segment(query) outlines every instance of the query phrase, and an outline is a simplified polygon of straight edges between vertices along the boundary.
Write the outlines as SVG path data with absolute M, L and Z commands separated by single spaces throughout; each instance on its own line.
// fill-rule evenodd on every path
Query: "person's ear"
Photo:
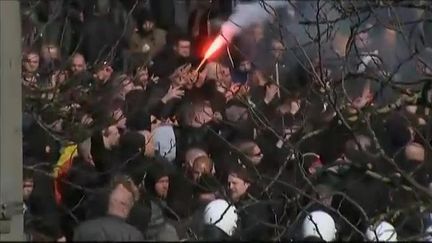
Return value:
M 112 67 L 111 66 L 107 66 L 105 69 L 106 72 L 112 73 L 113 71 Z

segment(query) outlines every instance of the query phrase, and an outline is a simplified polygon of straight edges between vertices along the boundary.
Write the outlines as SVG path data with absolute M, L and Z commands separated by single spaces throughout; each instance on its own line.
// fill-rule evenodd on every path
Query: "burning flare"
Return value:
M 235 34 L 239 32 L 240 28 L 236 26 L 230 22 L 225 22 L 221 29 L 221 33 L 216 37 L 210 46 L 205 53 L 203 60 L 201 62 L 196 70 L 198 71 L 208 59 L 214 55 L 217 51 L 225 46 L 225 45 L 230 43 Z

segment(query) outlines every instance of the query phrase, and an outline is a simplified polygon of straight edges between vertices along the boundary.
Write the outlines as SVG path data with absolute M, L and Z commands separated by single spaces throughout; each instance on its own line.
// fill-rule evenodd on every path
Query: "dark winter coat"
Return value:
M 112 241 L 116 242 L 129 241 L 140 241 L 144 240 L 142 234 L 134 227 L 126 223 L 123 219 L 113 216 L 107 216 L 85 222 L 78 226 L 75 230 L 73 240 L 76 241 Z
M 241 240 L 251 241 L 252 240 L 263 240 L 270 239 L 273 233 L 273 228 L 265 225 L 274 223 L 272 212 L 267 200 L 264 197 L 256 198 L 249 193 L 246 197 L 242 199 L 237 203 L 235 205 L 238 211 L 240 228 L 239 226 L 238 230 Z M 255 189 L 249 188 L 248 191 L 255 191 Z M 259 194 L 251 192 L 255 195 Z M 260 199 L 260 202 L 256 201 Z

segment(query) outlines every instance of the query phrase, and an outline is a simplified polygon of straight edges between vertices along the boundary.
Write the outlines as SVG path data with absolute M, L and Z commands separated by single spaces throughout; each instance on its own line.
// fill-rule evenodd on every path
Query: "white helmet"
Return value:
M 312 236 L 320 238 L 326 241 L 334 241 L 336 238 L 336 227 L 334 219 L 327 213 L 323 211 L 314 211 L 306 216 L 303 222 L 302 229 L 303 238 Z
M 372 226 L 369 227 L 366 232 L 366 236 L 369 241 L 397 241 L 397 233 L 393 225 L 386 221 L 381 221 L 375 228 Z
M 232 236 L 237 226 L 238 215 L 237 214 L 236 209 L 233 205 L 229 205 L 227 201 L 221 199 L 217 199 L 209 203 L 206 207 L 204 211 L 204 224 L 213 224 L 221 230 L 225 232 L 228 236 Z

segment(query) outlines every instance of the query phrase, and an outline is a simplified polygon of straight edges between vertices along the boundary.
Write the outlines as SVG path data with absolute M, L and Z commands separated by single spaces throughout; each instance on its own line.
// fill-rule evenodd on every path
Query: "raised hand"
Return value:
M 174 87 L 175 86 L 170 86 L 170 87 L 168 91 L 164 97 L 162 98 L 162 102 L 165 103 L 173 99 L 179 99 L 183 97 L 184 95 L 184 90 L 180 89 L 182 88 L 178 86 Z

